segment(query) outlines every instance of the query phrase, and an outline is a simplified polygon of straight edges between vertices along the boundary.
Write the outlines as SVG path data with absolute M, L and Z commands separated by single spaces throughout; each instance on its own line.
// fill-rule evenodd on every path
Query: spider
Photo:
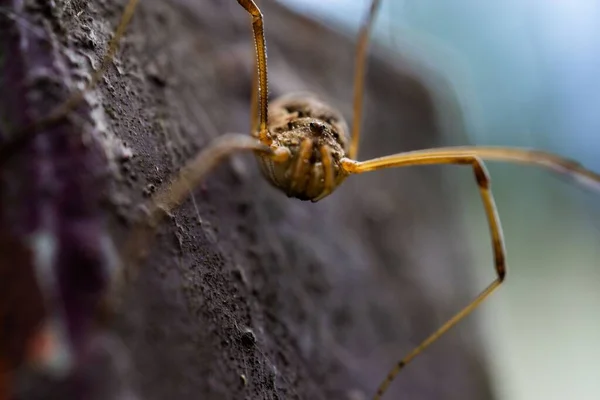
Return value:
M 382 0 L 373 0 L 360 28 L 355 61 L 353 112 L 351 131 L 339 112 L 315 96 L 303 94 L 292 94 L 283 96 L 268 104 L 268 87 L 267 50 L 261 11 L 253 0 L 238 0 L 239 5 L 251 16 L 256 55 L 255 72 L 252 91 L 250 135 L 229 134 L 221 136 L 208 145 L 173 178 L 170 183 L 159 189 L 151 201 L 147 217 L 136 225 L 121 254 L 124 265 L 130 266 L 139 263 L 157 224 L 184 201 L 194 187 L 217 165 L 226 157 L 240 151 L 252 151 L 256 156 L 265 178 L 289 197 L 315 202 L 327 197 L 351 175 L 388 168 L 438 164 L 454 164 L 471 166 L 487 216 L 493 252 L 496 277 L 475 299 L 451 318 L 395 365 L 377 388 L 373 398 L 381 399 L 397 374 L 417 356 L 472 312 L 486 299 L 501 286 L 506 276 L 505 250 L 500 220 L 490 186 L 490 180 L 483 159 L 541 166 L 571 177 L 581 183 L 596 187 L 600 184 L 600 174 L 587 170 L 577 163 L 546 152 L 517 148 L 468 146 L 429 149 L 396 154 L 358 162 L 364 83 L 369 35 Z M 45 118 L 25 128 L 0 148 L 0 160 L 9 157 L 17 146 L 27 141 L 44 127 L 60 121 L 83 98 L 85 91 L 93 87 L 102 76 L 113 57 L 140 0 L 129 0 L 101 66 L 96 72 L 85 89 L 74 94 Z

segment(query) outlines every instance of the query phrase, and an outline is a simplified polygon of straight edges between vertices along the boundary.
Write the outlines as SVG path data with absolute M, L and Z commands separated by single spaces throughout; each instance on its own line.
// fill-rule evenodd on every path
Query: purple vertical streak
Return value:
M 15 368 L 32 360 L 26 358 L 26 347 L 41 326 L 55 320 L 66 329 L 67 350 L 76 364 L 82 360 L 94 332 L 92 328 L 99 303 L 108 289 L 111 254 L 106 244 L 108 236 L 100 203 L 107 163 L 100 145 L 93 139 L 98 133 L 92 122 L 90 105 L 82 103 L 72 113 L 78 117 L 69 119 L 39 133 L 17 151 L 12 159 L 0 167 L 0 231 L 15 247 L 0 246 L 2 260 L 20 260 L 0 263 L 0 276 L 9 276 L 19 281 L 9 282 L 11 286 L 23 286 L 23 295 L 18 303 L 13 302 L 9 310 L 0 315 L 2 327 L 11 318 L 41 307 L 46 311 L 27 324 L 12 324 L 7 338 L 26 338 L 0 343 L 0 354 L 18 354 L 9 364 Z M 0 145 L 13 133 L 46 114 L 72 91 L 69 77 L 58 67 L 65 62 L 61 48 L 50 39 L 49 25 L 40 23 L 53 17 L 42 12 L 51 5 L 40 5 L 39 9 L 26 9 L 23 0 L 0 0 L 0 7 L 9 13 L 0 15 Z M 54 251 L 45 251 L 36 239 L 47 238 Z M 32 257 L 13 257 L 12 252 L 28 248 Z M 5 293 L 0 293 L 0 302 L 5 301 Z M 13 344 L 19 348 L 2 348 Z M 23 276 L 37 277 L 27 281 Z M 10 273 L 19 270 L 31 273 Z

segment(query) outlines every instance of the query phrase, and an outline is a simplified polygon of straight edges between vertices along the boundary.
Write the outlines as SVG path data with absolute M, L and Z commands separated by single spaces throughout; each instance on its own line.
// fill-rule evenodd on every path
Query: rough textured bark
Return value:
M 138 275 L 121 290 L 115 316 L 98 321 L 93 309 L 109 290 L 107 280 L 112 261 L 108 236 L 118 249 L 154 191 L 200 148 L 220 133 L 248 131 L 252 56 L 249 18 L 234 1 L 143 0 L 117 58 L 98 87 L 67 120 L 37 136 L 2 166 L 2 273 L 35 294 L 31 270 L 37 268 L 23 249 L 35 254 L 23 223 L 31 209 L 49 212 L 40 202 L 47 198 L 60 227 L 57 236 L 64 249 L 53 268 L 66 283 L 56 303 L 43 302 L 33 294 L 26 300 L 14 295 L 2 315 L 3 365 L 20 370 L 13 380 L 19 398 L 124 398 L 164 399 L 367 398 L 389 367 L 468 300 L 467 258 L 450 190 L 439 167 L 396 170 L 353 177 L 326 200 L 315 204 L 289 199 L 268 185 L 250 155 L 239 155 L 222 164 L 159 229 Z M 2 82 L 3 141 L 19 126 L 45 113 L 96 68 L 124 2 L 2 1 L 0 5 L 11 12 L 3 17 L 2 68 L 15 74 Z M 376 51 L 369 67 L 361 159 L 437 145 L 460 124 L 439 114 L 453 103 L 436 95 L 415 68 Z M 351 119 L 353 40 L 265 0 L 271 97 L 293 90 L 311 90 L 330 100 Z M 388 398 L 443 399 L 491 399 L 478 342 L 468 329 L 459 328 L 408 367 L 391 389 Z M 69 336 L 81 365 L 73 377 L 59 384 L 32 374 L 27 367 L 32 360 L 27 350 L 36 326 L 58 307 L 70 322 Z M 26 75 L 41 67 L 45 72 L 43 81 L 28 81 Z M 39 171 L 53 165 L 52 189 Z M 18 47 L 25 35 L 40 47 Z M 12 325 L 7 322 L 14 314 L 30 316 Z

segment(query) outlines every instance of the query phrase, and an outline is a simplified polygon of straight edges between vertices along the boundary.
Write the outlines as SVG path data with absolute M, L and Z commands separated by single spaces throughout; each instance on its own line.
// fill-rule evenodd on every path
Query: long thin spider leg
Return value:
M 348 153 L 348 157 L 353 159 L 357 158 L 358 153 L 363 106 L 364 86 L 364 80 L 366 68 L 366 57 L 370 33 L 372 28 L 375 17 L 380 5 L 380 0 L 373 0 L 370 9 L 369 13 L 362 23 L 357 44 L 355 63 L 354 85 L 353 108 L 353 119 L 352 126 L 351 141 Z
M 321 155 L 322 165 L 324 176 L 324 188 L 321 194 L 316 198 L 311 201 L 315 202 L 318 201 L 329 195 L 333 191 L 335 187 L 334 177 L 333 160 L 330 148 L 326 145 L 322 145 L 319 150 Z
M 490 185 L 490 179 L 481 159 L 472 155 L 449 155 L 445 156 L 433 155 L 415 155 L 405 153 L 364 162 L 358 162 L 347 159 L 342 159 L 342 167 L 349 173 L 361 173 L 386 168 L 416 165 L 437 164 L 468 164 L 472 165 L 480 192 L 489 226 L 494 257 L 494 264 L 497 278 L 470 303 L 456 314 L 394 366 L 379 386 L 373 400 L 380 400 L 399 372 L 403 368 L 418 355 L 473 311 L 500 286 L 504 279 L 506 274 L 504 241 L 499 217 Z
M 252 87 L 250 109 L 250 131 L 251 135 L 258 137 L 259 136 L 258 115 L 258 71 L 257 64 L 255 61 L 254 66 L 254 70 L 252 82 Z
M 253 0 L 238 0 L 238 2 L 252 17 L 252 23 L 256 52 L 256 65 L 258 72 L 258 77 L 259 137 L 260 141 L 266 145 L 271 145 L 272 141 L 268 133 L 268 90 L 267 67 L 266 41 L 265 39 L 262 13 Z
M 152 198 L 146 216 L 134 226 L 122 251 L 122 259 L 126 268 L 125 272 L 130 277 L 145 255 L 142 249 L 147 249 L 157 226 L 164 217 L 168 215 L 190 195 L 192 189 L 198 185 L 202 179 L 226 157 L 240 151 L 249 150 L 269 155 L 277 159 L 279 152 L 266 146 L 256 139 L 248 135 L 236 134 L 227 134 L 217 138 L 201 151 L 195 158 L 188 162 L 170 182 L 159 189 Z
M 48 115 L 17 131 L 12 133 L 7 141 L 0 146 L 0 162 L 4 161 L 12 155 L 16 154 L 19 148 L 30 141 L 35 135 L 44 129 L 50 127 L 59 122 L 73 109 L 82 101 L 86 92 L 92 89 L 103 75 L 112 60 L 127 27 L 133 16 L 139 0 L 130 0 L 126 6 L 118 26 L 113 37 L 109 43 L 108 49 L 103 58 L 99 69 L 95 71 L 87 85 L 82 89 L 75 92 L 66 100 L 52 110 Z
M 250 131 L 251 135 L 258 137 L 259 133 L 258 118 L 258 98 L 259 72 L 257 59 L 254 60 L 253 66 L 252 87 L 251 91 L 250 124 Z M 256 40 L 253 35 L 253 41 L 255 47 L 256 45 Z M 258 1 L 255 2 L 258 3 Z
M 446 157 L 469 156 L 478 157 L 484 160 L 498 161 L 539 166 L 569 177 L 581 184 L 600 191 L 600 174 L 586 168 L 576 161 L 570 160 L 551 153 L 537 150 L 503 147 L 469 146 L 458 146 L 456 147 L 444 147 L 406 152 L 401 155 L 394 155 L 375 159 L 360 163 L 362 167 L 371 170 L 378 169 L 380 165 L 386 165 L 392 162 L 397 166 L 414 165 L 417 159 L 422 164 L 422 160 L 431 157 Z

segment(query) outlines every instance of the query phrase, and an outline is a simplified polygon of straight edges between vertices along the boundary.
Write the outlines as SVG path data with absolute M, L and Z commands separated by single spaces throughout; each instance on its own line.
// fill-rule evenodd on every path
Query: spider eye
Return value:
M 324 125 L 316 121 L 313 121 L 309 123 L 310 129 L 315 133 L 321 133 L 324 131 L 325 127 Z

